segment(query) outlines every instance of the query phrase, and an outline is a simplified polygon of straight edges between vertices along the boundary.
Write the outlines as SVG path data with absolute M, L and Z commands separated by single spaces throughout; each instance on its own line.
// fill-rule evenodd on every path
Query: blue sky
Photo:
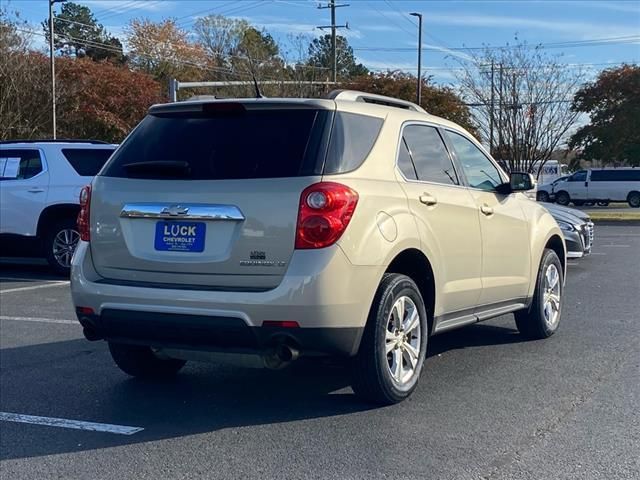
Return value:
M 463 47 L 496 46 L 512 43 L 515 36 L 530 43 L 555 44 L 547 47 L 550 53 L 562 54 L 562 61 L 570 68 L 586 68 L 594 72 L 623 62 L 640 63 L 640 0 L 620 1 L 533 1 L 484 1 L 480 0 L 450 1 L 348 0 L 349 6 L 337 9 L 338 24 L 349 23 L 349 30 L 340 30 L 348 38 L 359 60 L 372 70 L 400 69 L 416 72 L 417 20 L 407 14 L 416 11 L 424 14 L 423 61 L 424 69 L 440 84 L 454 84 L 456 63 L 451 57 L 465 55 L 465 50 L 449 50 Z M 112 34 L 121 35 L 124 28 L 132 18 L 145 17 L 156 21 L 168 17 L 177 18 L 180 25 L 188 29 L 199 15 L 218 14 L 246 19 L 285 43 L 291 34 L 322 35 L 316 26 L 330 24 L 329 9 L 319 10 L 317 0 L 218 0 L 77 0 L 92 9 L 98 19 Z M 47 16 L 47 0 L 0 0 L 0 5 L 19 11 L 24 18 L 35 25 Z M 582 42 L 593 39 L 611 39 L 596 45 Z M 36 38 L 36 45 L 43 41 Z

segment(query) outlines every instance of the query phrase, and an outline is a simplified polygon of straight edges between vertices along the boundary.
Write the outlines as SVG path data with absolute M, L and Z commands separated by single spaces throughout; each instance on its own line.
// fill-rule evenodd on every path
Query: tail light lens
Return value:
M 89 242 L 90 240 L 90 214 L 91 192 L 91 185 L 84 186 L 80 193 L 79 199 L 80 207 L 80 211 L 77 220 L 77 225 L 81 240 Z
M 299 209 L 295 245 L 295 249 L 317 249 L 332 245 L 341 237 L 348 225 L 353 215 L 359 198 L 357 192 L 342 184 L 331 182 L 322 182 L 309 186 L 302 192 Z

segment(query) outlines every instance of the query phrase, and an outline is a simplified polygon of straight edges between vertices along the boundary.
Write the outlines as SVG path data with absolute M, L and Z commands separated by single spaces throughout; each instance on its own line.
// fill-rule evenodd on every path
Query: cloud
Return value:
M 473 14 L 464 14 L 457 12 L 452 14 L 440 13 L 430 13 L 428 19 L 428 23 L 435 24 L 487 28 L 497 28 L 508 29 L 529 28 L 562 33 L 568 36 L 577 36 L 581 38 L 595 38 L 613 36 L 638 35 L 638 26 L 623 26 L 619 24 L 594 23 L 579 21 L 538 19 L 526 17 Z
M 176 2 L 170 1 L 160 1 L 138 0 L 133 2 L 125 0 L 83 0 L 78 2 L 90 7 L 98 7 L 104 10 L 99 14 L 118 14 L 136 10 L 148 11 L 152 12 L 170 10 L 174 8 Z
M 320 36 L 329 32 L 318 28 L 316 23 L 294 23 L 288 18 L 272 16 L 244 17 L 232 17 L 229 18 L 243 19 L 247 21 L 251 24 L 259 28 L 263 28 L 270 33 L 295 34 L 308 34 L 316 36 Z M 364 37 L 359 29 L 340 29 L 337 34 L 343 36 L 349 39 L 359 39 Z

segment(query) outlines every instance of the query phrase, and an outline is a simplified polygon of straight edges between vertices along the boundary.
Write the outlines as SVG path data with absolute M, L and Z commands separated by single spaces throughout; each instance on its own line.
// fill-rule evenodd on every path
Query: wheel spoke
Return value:
M 395 379 L 399 382 L 401 381 L 403 357 L 402 350 L 398 348 L 398 349 L 394 350 L 393 355 L 393 363 L 394 361 L 393 370 L 393 375 Z
M 396 325 L 397 329 L 402 329 L 403 322 L 405 313 L 405 297 L 401 297 L 395 302 L 394 306 Z
M 417 364 L 418 358 L 419 353 L 418 350 L 408 343 L 405 343 L 404 346 L 405 351 L 407 352 L 407 356 L 410 362 L 412 370 L 413 368 L 414 370 Z
M 410 313 L 407 317 L 407 319 L 403 328 L 405 334 L 408 334 L 416 328 L 419 324 L 419 314 L 417 308 L 413 308 Z
M 549 301 L 552 305 L 554 309 L 554 310 L 559 311 L 560 307 L 560 297 L 558 294 L 554 293 L 549 293 L 548 296 Z

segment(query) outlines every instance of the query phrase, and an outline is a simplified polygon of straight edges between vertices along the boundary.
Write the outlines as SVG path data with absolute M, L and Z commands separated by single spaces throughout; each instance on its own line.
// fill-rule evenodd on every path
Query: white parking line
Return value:
M 6 293 L 10 293 L 22 291 L 34 290 L 44 288 L 55 287 L 65 285 L 69 285 L 70 281 L 58 281 L 45 284 L 32 286 L 12 288 L 0 290 L 0 294 Z
M 82 430 L 102 432 L 126 435 L 131 435 L 139 432 L 145 429 L 139 427 L 135 427 L 109 424 L 89 422 L 57 418 L 17 414 L 15 413 L 0 412 L 0 421 L 5 421 L 41 425 Z
M 593 252 L 589 254 L 592 255 L 599 256 L 606 255 L 606 253 L 600 252 Z
M 13 281 L 28 282 L 32 283 L 37 282 L 56 282 L 56 280 L 39 279 L 35 278 L 17 277 L 4 276 L 0 276 L 0 281 L 5 281 L 9 282 Z
M 80 326 L 79 322 L 73 320 L 53 319 L 49 318 L 27 317 L 21 317 L 0 315 L 0 320 L 5 320 L 23 322 L 49 323 L 56 324 L 67 324 Z

